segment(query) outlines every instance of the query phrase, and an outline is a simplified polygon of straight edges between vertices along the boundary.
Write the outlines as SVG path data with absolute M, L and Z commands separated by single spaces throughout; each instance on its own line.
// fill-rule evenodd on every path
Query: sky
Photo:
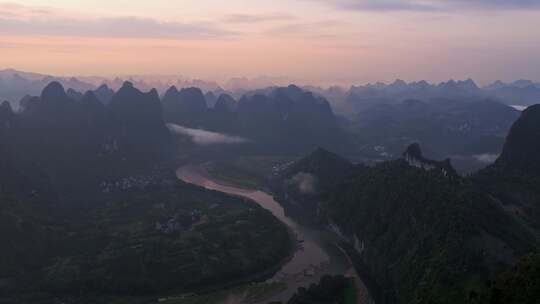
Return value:
M 317 84 L 355 84 L 396 79 L 437 81 L 472 78 L 483 84 L 499 79 L 508 81 L 522 78 L 540 81 L 540 0 L 271 0 L 151 0 L 29 0 L 4 2 L 0 1 L 0 67 L 59 75 L 111 76 L 133 74 L 171 74 L 218 81 L 232 77 L 255 77 L 260 76 L 285 77 L 299 82 Z

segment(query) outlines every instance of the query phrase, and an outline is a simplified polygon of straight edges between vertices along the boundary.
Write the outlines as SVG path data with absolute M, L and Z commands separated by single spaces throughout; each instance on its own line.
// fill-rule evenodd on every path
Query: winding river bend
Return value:
M 265 303 L 276 301 L 287 301 L 299 287 L 307 287 L 311 284 L 318 282 L 323 275 L 330 274 L 342 274 L 355 277 L 358 286 L 360 282 L 349 260 L 335 244 L 336 237 L 328 231 L 304 226 L 298 223 L 293 219 L 286 216 L 283 208 L 271 195 L 261 191 L 243 189 L 220 183 L 214 180 L 198 165 L 185 165 L 177 170 L 176 174 L 178 178 L 185 182 L 201 186 L 208 189 L 222 192 L 250 199 L 269 211 L 292 230 L 297 237 L 299 245 L 292 257 L 268 282 L 281 282 L 286 283 L 287 289 L 266 300 Z

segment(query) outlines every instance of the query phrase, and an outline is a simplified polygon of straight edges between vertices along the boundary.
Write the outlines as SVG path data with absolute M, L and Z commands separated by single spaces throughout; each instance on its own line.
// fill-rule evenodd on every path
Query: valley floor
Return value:
M 286 302 L 299 287 L 305 287 L 317 282 L 324 274 L 342 274 L 354 281 L 355 291 L 354 302 L 358 304 L 368 304 L 373 303 L 365 286 L 353 267 L 351 262 L 344 252 L 338 249 L 332 236 L 326 231 L 307 228 L 297 223 L 286 215 L 283 209 L 269 194 L 256 190 L 251 190 L 236 184 L 229 180 L 223 181 L 218 179 L 208 172 L 209 164 L 200 164 L 198 165 L 187 165 L 178 169 L 177 174 L 178 178 L 186 182 L 198 185 L 210 189 L 250 199 L 271 212 L 281 221 L 290 228 L 298 247 L 291 258 L 273 278 L 263 283 L 257 283 L 243 289 L 233 289 L 228 292 L 220 292 L 221 296 L 215 303 L 256 304 L 262 304 L 274 301 L 281 301 Z M 253 290 L 259 291 L 262 289 L 267 291 L 262 293 L 257 292 L 259 299 L 251 297 Z M 194 297 L 188 301 L 170 303 L 197 303 Z M 274 288 L 266 288 L 270 285 Z M 276 288 L 280 285 L 282 289 Z M 333 247 L 331 251 L 328 247 Z

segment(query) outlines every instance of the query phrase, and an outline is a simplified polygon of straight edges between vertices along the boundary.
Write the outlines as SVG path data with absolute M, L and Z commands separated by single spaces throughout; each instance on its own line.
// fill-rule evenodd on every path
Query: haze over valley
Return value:
M 539 51 L 540 5 L 536 1 L 280 0 L 269 2 L 221 1 L 22 1 L 0 2 L 0 280 L 0 303 L 326 304 L 537 304 L 540 294 L 540 70 Z

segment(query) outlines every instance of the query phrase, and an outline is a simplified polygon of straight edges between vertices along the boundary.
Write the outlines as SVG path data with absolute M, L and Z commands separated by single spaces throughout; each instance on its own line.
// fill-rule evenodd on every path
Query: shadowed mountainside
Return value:
M 14 113 L 5 103 L 0 108 L 0 242 L 5 245 L 0 253 L 0 303 L 45 303 L 70 302 L 77 303 L 108 302 L 127 297 L 134 303 L 147 303 L 164 294 L 190 292 L 237 283 L 260 276 L 280 263 L 291 252 L 288 230 L 271 213 L 251 202 L 189 185 L 177 180 L 171 152 L 171 136 L 163 121 L 160 100 L 155 89 L 145 94 L 126 82 L 105 106 L 90 90 L 79 100 L 71 99 L 59 83 L 53 82 L 44 89 L 40 97 L 31 98 L 22 113 Z
M 535 107 L 530 107 L 512 127 L 502 155 L 496 163 L 475 175 L 465 178 L 449 173 L 451 166 L 449 162 L 436 162 L 423 158 L 418 145 L 411 146 L 401 159 L 377 164 L 371 167 L 350 164 L 346 166 L 338 156 L 317 157 L 319 164 L 313 164 L 312 160 L 321 152 L 317 152 L 289 167 L 280 181 L 286 191 L 282 197 L 304 205 L 308 217 L 318 213 L 318 218 L 347 240 L 349 251 L 366 277 L 373 279 L 378 287 L 372 289 L 379 302 L 386 303 L 489 303 L 497 303 L 499 294 L 514 295 L 521 287 L 509 278 L 533 275 L 521 266 L 512 270 L 512 265 L 522 256 L 539 248 L 538 225 L 540 173 L 535 166 L 539 154 L 536 145 L 529 140 L 538 138 L 540 115 Z M 298 199 L 301 184 L 296 184 L 296 190 L 288 190 L 291 175 L 312 174 L 313 180 L 326 181 L 321 193 L 313 193 L 314 198 L 302 201 Z M 538 292 L 540 285 L 531 285 L 525 292 L 530 296 Z M 337 168 L 337 173 L 331 170 L 311 170 L 317 168 Z M 495 288 L 491 283 L 495 280 L 499 280 Z M 318 204 L 305 204 L 317 200 Z

